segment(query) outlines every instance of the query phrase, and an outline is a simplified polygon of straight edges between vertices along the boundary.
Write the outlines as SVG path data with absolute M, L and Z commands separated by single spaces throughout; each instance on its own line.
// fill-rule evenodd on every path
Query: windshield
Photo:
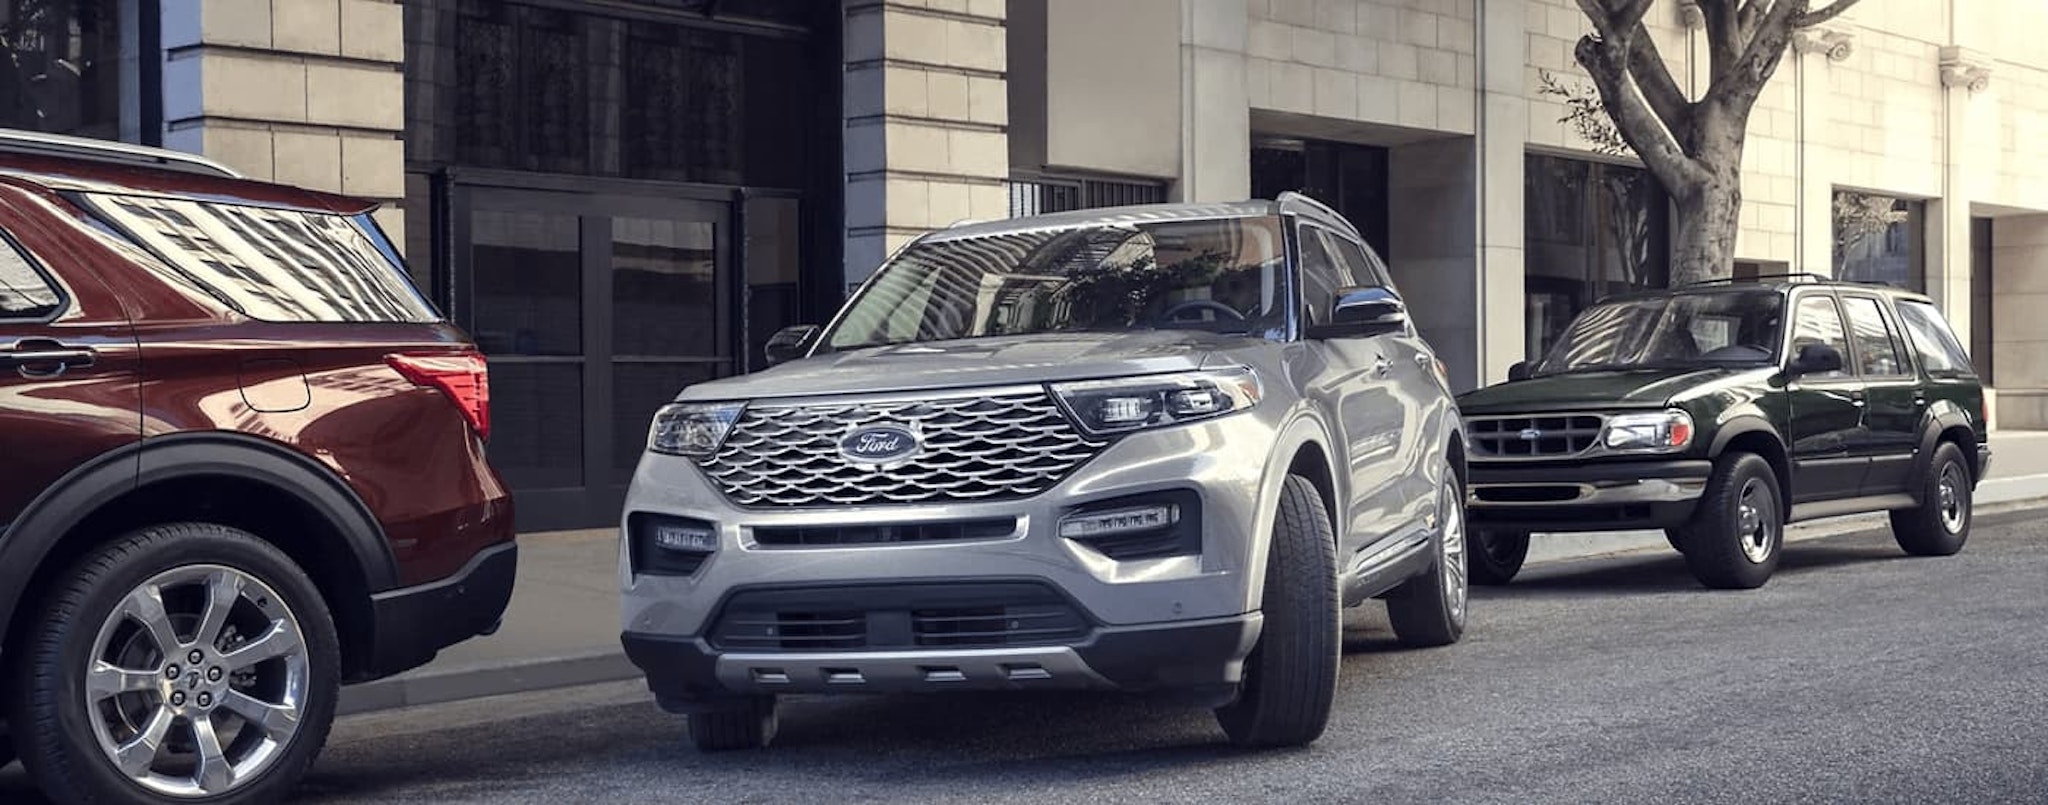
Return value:
M 1285 253 L 1278 218 L 1265 216 L 1066 228 L 924 242 L 912 245 L 879 270 L 880 274 L 855 300 L 823 346 L 837 350 L 916 342 L 1037 333 L 1142 329 L 1197 329 L 1211 332 L 1279 337 L 1285 313 Z
M 1767 364 L 1777 359 L 1783 315 L 1783 297 L 1776 291 L 1747 289 L 1687 293 L 1612 301 L 1593 306 L 1576 317 L 1561 339 L 1533 370 L 1535 374 L 1621 368 L 1671 368 Z

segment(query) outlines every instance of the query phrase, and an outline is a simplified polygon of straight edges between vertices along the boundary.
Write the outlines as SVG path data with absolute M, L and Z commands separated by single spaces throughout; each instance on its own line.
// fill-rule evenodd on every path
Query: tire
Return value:
M 1305 478 L 1291 475 L 1284 480 L 1265 573 L 1262 601 L 1263 625 L 1258 641 L 1245 663 L 1245 677 L 1235 701 L 1215 710 L 1216 719 L 1232 743 L 1244 747 L 1300 746 L 1313 742 L 1324 732 L 1332 708 L 1341 655 L 1341 617 L 1336 578 L 1334 533 L 1329 515 L 1314 487 Z
M 22 631 L 25 638 L 10 669 L 18 685 L 8 720 L 28 771 L 54 802 L 162 803 L 203 801 L 212 805 L 284 801 L 325 744 L 339 693 L 339 644 L 329 611 L 312 580 L 281 551 L 246 532 L 213 524 L 184 523 L 146 527 L 100 547 L 66 570 Z M 151 732 L 161 737 L 134 775 L 118 767 L 101 742 L 129 742 Z M 275 716 L 291 702 L 282 690 L 301 689 L 296 721 L 281 720 L 273 727 L 239 717 L 243 712 Z M 94 692 L 85 669 L 101 663 L 139 673 L 107 674 L 100 681 L 122 683 L 122 693 Z M 193 754 L 206 745 L 203 732 L 224 752 L 211 766 L 238 772 L 232 780 L 210 774 Z M 225 590 L 227 607 L 216 610 L 209 600 Z M 215 611 L 221 613 L 216 628 L 202 624 Z M 267 755 L 255 744 L 277 742 Z M 134 736 L 121 731 L 144 725 Z M 142 593 L 156 584 L 156 596 Z
M 1766 460 L 1753 453 L 1733 452 L 1722 455 L 1699 503 L 1693 523 L 1685 527 L 1680 536 L 1687 566 L 1701 585 L 1716 589 L 1751 589 L 1763 586 L 1775 572 L 1782 553 L 1784 533 L 1784 511 L 1774 470 Z
M 1399 642 L 1408 647 L 1433 647 L 1449 645 L 1459 640 L 1466 625 L 1469 600 L 1469 549 L 1466 533 L 1463 484 L 1454 474 L 1446 478 L 1439 502 L 1439 531 L 1431 541 L 1433 558 L 1428 571 L 1403 583 L 1388 595 L 1386 601 L 1390 622 Z
M 771 743 L 780 725 L 776 699 L 773 695 L 748 696 L 731 707 L 694 713 L 687 717 L 690 740 L 697 749 L 704 752 L 717 752 L 764 748 Z
M 1523 566 L 1528 552 L 1530 533 L 1524 532 L 1479 529 L 1471 531 L 1469 555 L 1469 573 L 1472 583 L 1490 586 L 1503 586 L 1509 584 Z
M 1666 528 L 1664 532 L 1667 542 L 1672 549 L 1680 553 L 1685 553 L 1685 537 L 1681 528 Z
M 1972 507 L 1973 495 L 1969 472 L 1962 450 L 1952 442 L 1941 441 L 1930 459 L 1927 476 L 1921 481 L 1921 505 L 1911 509 L 1894 510 L 1890 514 L 1891 527 L 1897 543 L 1906 553 L 1917 556 L 1947 556 L 1959 552 L 1967 541 L 1973 517 Z

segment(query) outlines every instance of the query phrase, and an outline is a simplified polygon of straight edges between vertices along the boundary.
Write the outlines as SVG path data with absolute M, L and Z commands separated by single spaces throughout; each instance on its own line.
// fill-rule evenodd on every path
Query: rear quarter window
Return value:
M 438 321 L 438 315 L 412 285 L 403 268 L 371 238 L 365 223 L 350 217 L 320 212 L 168 198 L 97 194 L 87 196 L 95 212 L 164 261 L 179 281 L 196 286 L 253 319 L 275 322 L 419 323 Z
M 1975 374 L 1970 358 L 1945 318 L 1933 304 L 1915 300 L 1899 299 L 1896 303 L 1897 312 L 1927 373 L 1932 376 L 1969 376 Z
M 4 232 L 0 232 L 0 319 L 23 320 L 35 320 L 47 318 L 59 311 L 62 301 L 57 291 Z

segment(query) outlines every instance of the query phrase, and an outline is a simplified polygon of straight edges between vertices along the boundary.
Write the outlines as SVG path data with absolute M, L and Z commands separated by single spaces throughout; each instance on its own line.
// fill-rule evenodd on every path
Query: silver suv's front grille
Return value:
M 1589 451 L 1596 445 L 1604 426 L 1604 416 L 1572 413 L 1522 416 L 1478 416 L 1465 418 L 1466 430 L 1475 457 L 1497 459 L 1522 459 L 1529 460 L 1573 457 Z
M 731 502 L 744 507 L 804 507 L 1002 500 L 1026 497 L 1047 490 L 1107 444 L 1082 435 L 1043 390 L 1020 389 L 966 396 L 797 404 L 756 404 L 748 407 L 716 455 L 698 464 Z M 892 426 L 919 432 L 921 446 L 895 463 L 875 464 L 853 461 L 841 453 L 841 439 L 865 426 Z

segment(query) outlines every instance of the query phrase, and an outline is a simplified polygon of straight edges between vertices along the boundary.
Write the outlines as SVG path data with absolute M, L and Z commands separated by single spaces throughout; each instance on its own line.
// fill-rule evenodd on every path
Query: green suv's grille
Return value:
M 1489 417 L 1467 417 L 1466 430 L 1475 457 L 1510 459 L 1566 458 L 1584 453 L 1593 448 L 1600 436 L 1604 422 L 1602 416 L 1591 414 L 1559 414 L 1551 415 Z

